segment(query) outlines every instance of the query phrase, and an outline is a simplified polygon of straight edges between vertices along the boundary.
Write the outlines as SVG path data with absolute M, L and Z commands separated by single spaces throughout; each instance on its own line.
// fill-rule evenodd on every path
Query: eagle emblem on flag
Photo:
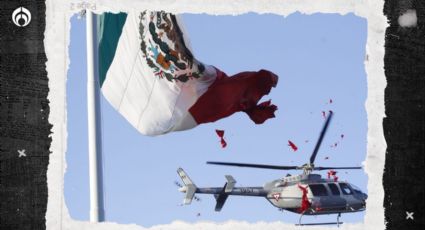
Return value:
M 154 76 L 161 78 L 165 78 L 169 81 L 175 81 L 186 82 L 190 79 L 195 78 L 195 79 L 200 78 L 205 69 L 204 65 L 196 60 L 193 56 L 191 52 L 186 46 L 183 40 L 183 34 L 176 20 L 175 15 L 167 13 L 163 11 L 155 12 L 150 12 L 148 16 L 145 10 L 140 15 L 139 31 L 141 40 L 141 49 L 149 67 L 153 69 Z M 148 24 L 148 28 L 144 27 Z

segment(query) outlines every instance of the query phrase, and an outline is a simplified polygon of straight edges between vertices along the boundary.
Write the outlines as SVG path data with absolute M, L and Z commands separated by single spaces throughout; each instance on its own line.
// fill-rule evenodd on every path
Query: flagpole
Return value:
M 90 192 L 90 222 L 101 222 L 105 220 L 104 213 L 103 188 L 102 157 L 101 141 L 100 108 L 98 75 L 97 60 L 97 45 L 96 16 L 91 11 L 87 10 L 86 13 L 86 25 L 87 47 L 87 97 L 88 119 L 88 142 L 89 164 Z

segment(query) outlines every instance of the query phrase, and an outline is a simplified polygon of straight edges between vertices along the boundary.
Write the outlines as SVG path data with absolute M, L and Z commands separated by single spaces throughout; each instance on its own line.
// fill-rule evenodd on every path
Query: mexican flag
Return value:
M 142 134 L 152 136 L 164 134 L 170 132 L 190 129 L 200 124 L 219 120 L 240 111 L 245 112 L 256 124 L 260 124 L 269 118 L 274 117 L 274 112 L 278 108 L 269 101 L 259 103 L 260 99 L 270 92 L 271 88 L 276 86 L 278 77 L 270 71 L 262 70 L 255 72 L 243 72 L 230 77 L 216 67 L 201 62 L 194 57 L 181 21 L 178 16 L 161 11 L 144 11 L 115 14 L 107 13 L 98 16 L 98 68 L 101 90 L 104 96 L 111 105 Z

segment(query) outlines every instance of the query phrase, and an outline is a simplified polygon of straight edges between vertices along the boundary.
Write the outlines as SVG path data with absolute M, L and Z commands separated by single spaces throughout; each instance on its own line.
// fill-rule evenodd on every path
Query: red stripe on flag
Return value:
M 278 108 L 269 101 L 267 101 L 257 105 L 258 102 L 262 97 L 270 92 L 271 88 L 276 86 L 278 79 L 276 75 L 269 71 L 265 70 L 261 70 L 257 72 L 242 72 L 230 77 L 220 70 L 217 69 L 217 77 L 215 81 L 208 89 L 189 110 L 190 113 L 198 124 L 212 122 L 229 116 L 236 112 L 244 111 L 256 124 L 261 124 L 266 120 L 275 117 L 274 113 Z

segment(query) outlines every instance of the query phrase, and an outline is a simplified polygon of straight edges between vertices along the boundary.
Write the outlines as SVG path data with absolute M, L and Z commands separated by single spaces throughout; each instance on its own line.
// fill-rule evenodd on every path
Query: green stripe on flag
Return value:
M 122 32 L 122 29 L 125 23 L 127 17 L 127 13 L 112 14 L 114 13 L 104 13 L 98 16 L 97 24 L 98 38 L 98 53 L 99 51 L 98 61 L 99 75 L 100 85 L 101 87 L 106 77 L 106 74 L 113 60 L 116 50 L 118 42 Z

